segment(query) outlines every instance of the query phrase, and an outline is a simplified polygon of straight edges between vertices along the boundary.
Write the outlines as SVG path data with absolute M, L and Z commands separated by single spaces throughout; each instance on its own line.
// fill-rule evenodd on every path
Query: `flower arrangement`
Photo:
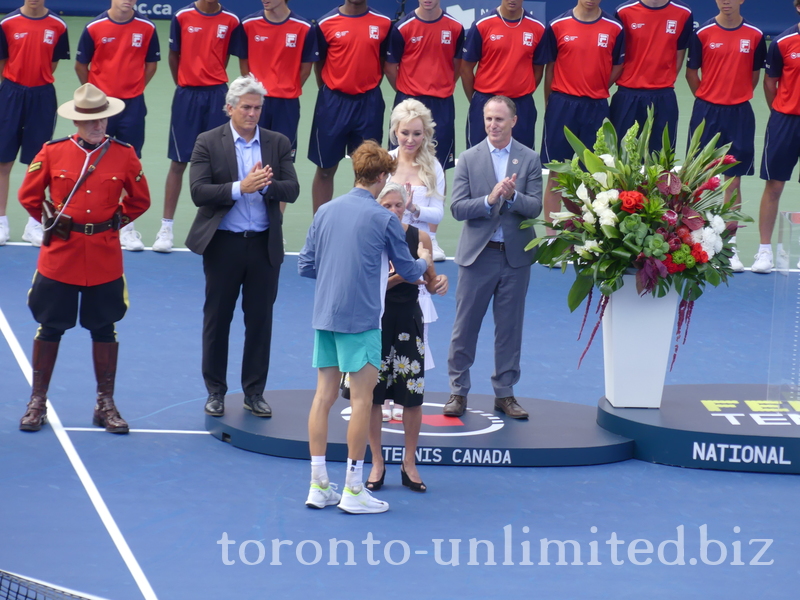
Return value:
M 555 233 L 534 239 L 527 248 L 537 248 L 533 261 L 552 266 L 560 264 L 563 272 L 571 263 L 577 275 L 566 300 L 572 312 L 589 296 L 586 309 L 588 315 L 592 289 L 597 287 L 602 294 L 598 309 L 601 319 L 611 294 L 623 286 L 623 275 L 634 273 L 638 293 L 664 297 L 673 287 L 681 297 L 678 321 L 678 338 L 685 322 L 687 331 L 694 301 L 701 296 L 707 283 L 716 286 L 732 277 L 730 259 L 734 251 L 730 243 L 739 221 L 753 221 L 734 208 L 735 197 L 725 203 L 723 194 L 729 182 L 722 182 L 721 175 L 737 161 L 727 153 L 730 144 L 717 147 L 718 135 L 701 149 L 702 123 L 694 132 L 683 164 L 679 167 L 666 129 L 663 138 L 663 150 L 652 153 L 648 151 L 653 119 L 652 110 L 640 131 L 637 122 L 620 141 L 613 126 L 607 119 L 598 131 L 592 151 L 565 127 L 565 133 L 576 154 L 572 161 L 553 162 L 546 165 L 556 176 L 566 211 L 551 213 L 552 224 L 539 219 L 527 221 L 522 226 L 548 225 Z M 599 325 L 599 320 L 589 341 L 589 346 Z

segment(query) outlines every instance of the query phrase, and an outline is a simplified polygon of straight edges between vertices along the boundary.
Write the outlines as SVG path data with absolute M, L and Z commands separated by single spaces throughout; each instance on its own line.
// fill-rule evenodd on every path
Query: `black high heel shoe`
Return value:
M 403 466 L 401 463 L 401 477 L 402 485 L 408 487 L 413 491 L 418 492 L 426 492 L 427 488 L 423 482 L 416 482 L 410 479 Z M 385 476 L 385 469 L 384 474 Z
M 386 468 L 384 464 L 383 473 L 378 481 L 368 481 L 364 484 L 366 489 L 372 492 L 377 491 L 381 489 L 384 483 L 386 472 Z

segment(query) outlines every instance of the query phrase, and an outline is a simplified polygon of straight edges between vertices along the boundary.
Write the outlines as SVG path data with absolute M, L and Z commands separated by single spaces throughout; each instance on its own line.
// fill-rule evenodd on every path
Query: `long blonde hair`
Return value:
M 436 166 L 437 160 L 435 154 L 436 143 L 433 138 L 435 124 L 430 110 L 418 100 L 412 99 L 407 99 L 396 105 L 391 114 L 389 138 L 393 145 L 398 145 L 396 131 L 402 123 L 407 123 L 417 118 L 421 120 L 423 128 L 423 142 L 418 150 L 413 164 L 420 169 L 419 175 L 420 179 L 427 189 L 427 196 L 442 197 L 436 186 Z

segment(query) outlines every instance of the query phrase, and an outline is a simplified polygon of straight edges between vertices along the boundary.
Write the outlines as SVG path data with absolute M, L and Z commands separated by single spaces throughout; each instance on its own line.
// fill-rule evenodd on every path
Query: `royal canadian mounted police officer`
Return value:
M 122 100 L 108 97 L 93 84 L 84 84 L 74 93 L 73 100 L 60 106 L 57 114 L 74 122 L 77 134 L 44 145 L 29 167 L 19 193 L 19 201 L 33 217 L 43 221 L 44 237 L 28 302 L 33 316 L 40 325 L 34 339 L 32 395 L 20 424 L 20 430 L 37 431 L 46 421 L 48 388 L 62 334 L 79 323 L 91 333 L 97 387 L 97 399 L 93 423 L 113 433 L 128 433 L 128 425 L 118 412 L 113 398 L 118 352 L 115 325 L 125 314 L 128 305 L 118 229 L 146 212 L 150 205 L 150 193 L 140 162 L 131 146 L 105 135 L 108 119 L 125 109 Z

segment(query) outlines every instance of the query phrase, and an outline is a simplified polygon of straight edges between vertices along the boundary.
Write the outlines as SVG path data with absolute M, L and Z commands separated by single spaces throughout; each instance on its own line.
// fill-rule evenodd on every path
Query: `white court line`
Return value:
M 154 433 L 177 434 L 211 435 L 209 431 L 185 430 L 172 430 L 150 429 L 130 429 L 130 433 Z M 65 427 L 65 431 L 88 432 L 105 432 L 105 429 L 97 427 L 92 428 L 84 427 Z
M 157 597 L 123 536 L 91 477 L 77 452 L 51 403 L 48 400 L 48 420 L 56 436 L 85 489 L 92 503 L 140 590 L 146 600 L 157 600 Z M 32 385 L 32 368 L 8 322 L 0 307 L 0 328 L 29 385 Z

